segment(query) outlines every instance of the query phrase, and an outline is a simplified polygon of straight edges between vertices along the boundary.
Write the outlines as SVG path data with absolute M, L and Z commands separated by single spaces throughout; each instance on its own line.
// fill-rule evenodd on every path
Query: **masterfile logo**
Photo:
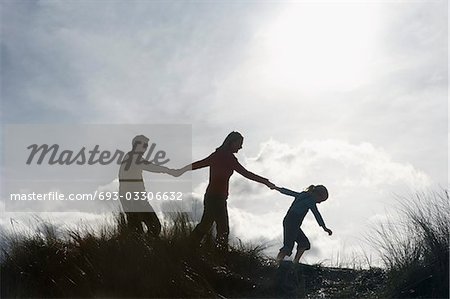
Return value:
M 94 164 L 107 165 L 113 163 L 118 165 L 122 164 L 125 159 L 125 152 L 118 150 L 113 151 L 105 150 L 100 151 L 100 145 L 95 145 L 93 149 L 89 150 L 84 147 L 78 150 L 67 149 L 60 151 L 60 147 L 57 143 L 50 146 L 47 144 L 43 144 L 39 146 L 36 144 L 32 144 L 26 148 L 30 150 L 30 154 L 26 162 L 29 166 L 33 162 L 39 165 L 46 162 L 50 165 L 60 164 L 58 165 L 70 165 L 74 164 L 81 165 L 96 165 Z M 148 152 L 142 160 L 149 161 L 157 165 L 163 165 L 170 161 L 170 159 L 166 159 L 166 152 L 163 150 L 158 150 L 154 156 L 153 155 L 154 150 L 156 147 L 156 143 L 152 143 Z
M 142 164 L 163 167 L 170 175 L 146 173 L 139 174 L 137 179 L 147 187 L 148 193 L 145 198 L 169 198 L 173 192 L 177 198 L 186 198 L 191 191 L 191 178 L 189 173 L 179 178 L 174 171 L 192 162 L 192 134 L 190 125 L 170 124 L 144 124 L 142 125 L 5 125 L 3 142 L 4 152 L 3 156 L 4 174 L 2 181 L 2 199 L 5 203 L 6 211 L 84 211 L 117 209 L 113 203 L 121 198 L 117 195 L 119 183 L 119 169 L 127 171 L 131 166 Z M 134 140 L 138 136 L 142 136 L 146 142 Z M 128 194 L 127 199 L 134 200 L 134 194 Z M 184 210 L 186 207 L 175 207 L 174 210 Z M 158 210 L 158 203 L 153 206 Z M 129 172 L 133 176 L 133 168 Z M 58 196 L 49 196 L 56 193 Z

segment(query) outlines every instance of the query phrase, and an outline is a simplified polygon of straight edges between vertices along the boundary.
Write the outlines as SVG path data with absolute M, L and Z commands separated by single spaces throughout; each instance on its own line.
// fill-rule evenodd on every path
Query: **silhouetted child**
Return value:
M 301 225 L 304 218 L 309 210 L 312 211 L 319 225 L 331 236 L 332 231 L 326 227 L 322 217 L 318 210 L 316 205 L 324 201 L 328 198 L 328 190 L 322 185 L 312 185 L 303 192 L 295 192 L 289 189 L 276 187 L 275 189 L 283 194 L 295 197 L 295 199 L 283 220 L 283 246 L 280 250 L 277 256 L 277 261 L 281 261 L 286 256 L 291 256 L 295 241 L 297 244 L 297 251 L 294 259 L 294 263 L 298 263 L 304 251 L 310 249 L 310 242 L 302 230 Z

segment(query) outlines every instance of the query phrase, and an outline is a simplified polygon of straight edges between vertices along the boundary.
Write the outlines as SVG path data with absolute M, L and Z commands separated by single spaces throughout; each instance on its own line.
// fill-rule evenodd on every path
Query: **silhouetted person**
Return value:
M 143 232 L 142 221 L 146 226 L 149 234 L 155 237 L 158 236 L 161 230 L 161 224 L 157 216 L 152 207 L 146 199 L 146 192 L 142 175 L 143 170 L 158 173 L 166 173 L 175 176 L 179 176 L 180 172 L 166 167 L 154 164 L 146 160 L 143 155 L 147 149 L 149 139 L 143 135 L 138 135 L 132 139 L 132 150 L 126 154 L 121 164 L 119 172 L 119 192 L 121 204 L 127 218 L 128 227 L 133 230 L 141 233 Z
M 297 251 L 294 259 L 294 263 L 298 263 L 304 251 L 310 249 L 310 242 L 302 230 L 301 227 L 302 222 L 309 210 L 312 211 L 318 224 L 330 235 L 333 234 L 331 230 L 327 228 L 321 215 L 316 205 L 324 201 L 328 198 L 328 190 L 322 185 L 312 185 L 303 192 L 295 192 L 289 189 L 276 187 L 274 188 L 283 194 L 295 197 L 295 199 L 283 220 L 283 247 L 281 248 L 277 257 L 277 261 L 281 261 L 286 256 L 291 256 L 295 241 L 297 244 Z
M 234 154 L 242 148 L 243 138 L 241 134 L 237 132 L 231 132 L 225 139 L 223 143 L 216 151 L 206 158 L 196 162 L 181 169 L 182 172 L 192 169 L 193 170 L 209 167 L 209 183 L 204 196 L 204 211 L 200 223 L 196 226 L 191 235 L 191 240 L 195 245 L 199 244 L 204 236 L 210 229 L 214 222 L 216 223 L 217 236 L 216 236 L 218 248 L 225 250 L 228 248 L 229 222 L 227 207 L 227 203 L 229 184 L 229 180 L 234 171 L 236 171 L 248 179 L 264 184 L 271 188 L 276 187 L 270 181 L 247 170 L 240 164 Z

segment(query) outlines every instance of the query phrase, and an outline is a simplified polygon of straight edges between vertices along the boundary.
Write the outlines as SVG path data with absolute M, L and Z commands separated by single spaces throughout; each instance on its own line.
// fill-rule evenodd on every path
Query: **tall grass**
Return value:
M 447 191 L 428 194 L 418 194 L 410 198 L 402 198 L 398 199 L 399 207 L 399 216 L 396 221 L 392 220 L 378 226 L 370 240 L 377 248 L 387 269 L 388 278 L 384 296 L 395 298 L 449 298 L 449 241 L 450 207 L 449 195 Z
M 428 195 L 420 194 L 408 200 L 400 200 L 400 221 L 393 220 L 378 227 L 371 241 L 381 253 L 386 269 L 371 268 L 366 270 L 335 268 L 307 265 L 280 267 L 262 254 L 264 247 L 238 242 L 227 251 L 217 250 L 211 233 L 207 235 L 201 247 L 193 246 L 188 240 L 194 224 L 184 212 L 171 214 L 159 238 L 128 231 L 124 217 L 119 213 L 112 222 L 100 229 L 86 227 L 82 229 L 63 229 L 41 221 L 38 225 L 39 229 L 26 235 L 12 233 L 1 253 L 1 297 L 51 297 L 56 298 L 119 297 L 130 298 L 243 297 L 268 298 L 294 296 L 333 298 L 388 298 L 448 298 L 450 201 L 447 192 Z
M 43 229 L 27 236 L 10 235 L 8 245 L 2 249 L 1 276 L 1 297 L 125 297 L 129 298 L 140 297 L 174 298 L 185 297 L 216 297 L 220 294 L 231 296 L 244 295 L 254 291 L 254 283 L 248 278 L 251 272 L 256 272 L 263 267 L 261 263 L 261 248 L 232 247 L 229 252 L 217 251 L 210 234 L 201 248 L 189 246 L 188 237 L 194 226 L 185 213 L 174 214 L 158 239 L 128 231 L 124 217 L 118 214 L 113 225 L 107 226 L 97 232 L 91 229 L 67 230 L 62 232 L 50 224 L 42 225 Z

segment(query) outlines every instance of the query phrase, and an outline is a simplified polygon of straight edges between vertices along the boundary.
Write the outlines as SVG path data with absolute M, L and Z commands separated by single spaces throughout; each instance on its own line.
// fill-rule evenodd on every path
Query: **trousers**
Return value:
M 295 241 L 297 244 L 297 249 L 301 249 L 308 250 L 310 249 L 310 243 L 307 237 L 302 230 L 300 226 L 302 221 L 301 217 L 297 215 L 293 212 L 288 212 L 283 221 L 283 247 L 279 250 L 290 256 L 292 253 Z
M 194 229 L 191 236 L 192 240 L 197 244 L 199 244 L 203 238 L 210 230 L 214 222 L 216 223 L 217 236 L 216 234 L 217 245 L 221 248 L 225 249 L 228 247 L 229 223 L 226 198 L 210 196 L 205 195 L 204 202 L 204 211 L 200 222 Z
M 143 233 L 142 221 L 147 227 L 147 233 L 155 237 L 159 236 L 161 229 L 161 224 L 155 212 L 126 212 L 128 227 L 133 230 L 139 233 Z

